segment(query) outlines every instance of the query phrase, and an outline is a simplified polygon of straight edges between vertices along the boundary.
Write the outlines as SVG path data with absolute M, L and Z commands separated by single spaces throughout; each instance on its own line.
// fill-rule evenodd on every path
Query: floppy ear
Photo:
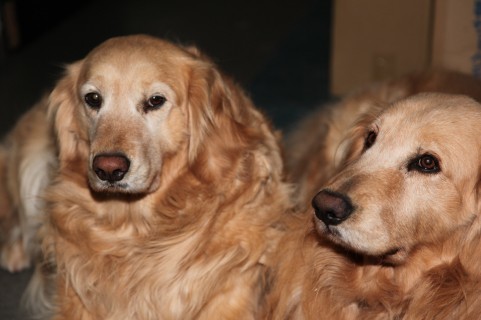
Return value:
M 190 165 L 194 162 L 198 154 L 206 135 L 213 130 L 215 120 L 214 119 L 214 108 L 212 107 L 211 94 L 211 87 L 215 81 L 213 73 L 209 70 L 200 70 L 195 68 L 191 70 L 188 89 L 187 107 L 189 132 L 189 139 L 188 158 Z
M 184 50 L 185 50 L 196 58 L 201 58 L 205 60 L 208 60 L 208 58 L 206 59 L 202 53 L 197 47 L 192 45 L 187 45 L 189 46 L 183 46 Z
M 191 68 L 187 102 L 188 106 L 189 128 L 190 133 L 188 155 L 189 163 L 196 174 L 204 179 L 213 180 L 218 175 L 226 176 L 228 172 L 232 172 L 240 160 L 241 154 L 245 154 L 247 148 L 255 143 L 259 143 L 260 138 L 266 134 L 265 122 L 260 112 L 256 110 L 248 97 L 244 94 L 243 90 L 230 79 L 223 75 L 208 61 L 197 61 Z
M 185 46 L 181 47 L 190 54 L 193 58 L 202 63 L 210 64 L 210 68 L 211 67 L 215 68 L 214 64 L 215 64 L 213 60 L 207 55 L 202 52 L 204 51 L 199 50 L 199 48 L 193 45 L 189 45 Z
M 61 167 L 65 166 L 65 162 L 80 162 L 86 159 L 88 155 L 87 133 L 82 130 L 81 121 L 83 115 L 79 110 L 79 97 L 77 97 L 76 86 L 80 71 L 82 60 L 68 66 L 64 76 L 57 84 L 49 96 L 49 106 L 48 113 L 50 119 L 53 123 L 58 146 L 59 158 Z

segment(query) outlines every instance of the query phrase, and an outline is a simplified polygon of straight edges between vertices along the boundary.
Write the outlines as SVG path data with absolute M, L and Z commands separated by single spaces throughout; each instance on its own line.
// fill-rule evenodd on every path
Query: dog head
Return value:
M 202 166 L 198 165 L 198 175 L 204 179 L 212 179 L 213 171 L 220 172 L 229 165 L 219 150 L 215 151 L 216 156 L 208 158 L 209 148 L 227 149 L 226 144 L 243 146 L 248 129 L 239 129 L 244 122 L 258 123 L 262 116 L 253 109 L 249 100 L 233 82 L 221 75 L 210 60 L 202 56 L 197 49 L 181 47 L 160 39 L 140 35 L 114 38 L 108 40 L 89 53 L 85 59 L 68 66 L 66 74 L 57 85 L 50 96 L 50 112 L 53 117 L 57 135 L 61 170 L 77 177 L 78 183 L 84 183 L 87 176 L 90 188 L 97 192 L 142 194 L 152 192 L 159 188 L 163 175 L 174 175 L 173 170 L 186 163 L 194 168 L 197 162 L 203 162 Z M 174 157 L 177 164 L 165 169 L 165 162 Z M 218 142 L 204 144 L 207 137 Z
M 339 245 L 364 255 L 380 257 L 387 263 L 402 263 L 416 247 L 440 243 L 456 230 L 468 227 L 478 214 L 478 198 L 479 170 L 481 163 L 481 105 L 466 97 L 437 94 L 421 94 L 398 102 L 388 108 L 369 124 L 362 122 L 363 126 L 354 130 L 355 134 L 352 138 L 352 149 L 346 153 L 349 160 L 344 168 L 312 200 L 316 217 L 315 221 L 318 232 Z

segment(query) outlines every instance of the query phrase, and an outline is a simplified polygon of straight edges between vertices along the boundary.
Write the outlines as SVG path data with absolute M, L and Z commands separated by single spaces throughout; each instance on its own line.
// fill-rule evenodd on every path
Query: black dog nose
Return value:
M 312 205 L 315 211 L 316 217 L 322 221 L 327 225 L 335 225 L 339 224 L 345 220 L 350 216 L 353 211 L 353 207 L 349 198 L 342 194 L 328 190 L 321 190 L 312 200 Z
M 128 171 L 130 166 L 130 162 L 128 158 L 121 154 L 102 154 L 94 157 L 93 164 L 92 162 L 93 169 L 100 180 L 114 182 L 122 180 L 124 176 Z

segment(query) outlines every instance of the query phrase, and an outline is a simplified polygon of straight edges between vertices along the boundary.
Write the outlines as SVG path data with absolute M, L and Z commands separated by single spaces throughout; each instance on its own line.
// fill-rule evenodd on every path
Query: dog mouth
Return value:
M 92 188 L 96 191 L 99 192 L 127 192 L 129 188 L 127 183 L 109 182 L 99 182 L 101 183 L 93 184 L 91 183 Z
M 402 263 L 407 259 L 408 253 L 406 249 L 402 248 L 396 248 L 390 250 L 383 254 L 379 256 L 379 260 L 381 264 L 386 264 L 397 265 Z
M 137 193 L 144 190 L 134 183 L 133 184 L 131 161 L 123 152 L 119 152 L 104 152 L 93 155 L 89 170 L 88 178 L 91 189 L 97 192 L 104 193 Z
M 362 249 L 354 244 L 345 241 L 341 233 L 336 226 L 330 226 L 323 223 L 317 226 L 317 230 L 318 234 L 325 238 L 329 240 L 334 244 L 358 255 L 364 256 L 370 261 L 377 264 L 395 265 L 402 264 L 406 260 L 408 256 L 408 252 L 405 248 L 399 247 L 394 247 L 383 252 L 378 252 L 374 253 L 366 249 Z
M 386 252 L 385 254 L 381 255 L 381 257 L 387 257 L 392 256 L 398 253 L 401 249 L 399 248 L 394 248 L 396 249 L 392 249 Z
M 158 188 L 159 182 L 158 175 L 153 176 L 148 179 L 137 179 L 130 177 L 123 178 L 118 180 L 118 181 L 106 179 L 101 179 L 98 175 L 94 170 L 90 170 L 87 179 L 89 188 L 95 193 L 99 193 L 115 195 L 139 195 L 139 196 L 148 194 L 154 191 Z

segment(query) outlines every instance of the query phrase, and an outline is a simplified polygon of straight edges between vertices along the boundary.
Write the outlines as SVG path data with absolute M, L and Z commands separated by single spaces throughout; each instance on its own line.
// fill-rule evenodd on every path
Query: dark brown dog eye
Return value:
M 160 95 L 153 95 L 146 101 L 145 106 L 145 110 L 148 111 L 157 109 L 164 105 L 166 101 L 166 99 L 164 96 Z
M 408 169 L 409 171 L 414 170 L 424 173 L 436 173 L 440 171 L 440 169 L 439 162 L 437 158 L 429 154 L 425 154 L 416 158 L 409 164 Z
M 102 98 L 100 94 L 96 92 L 89 92 L 91 93 L 87 93 L 84 97 L 84 99 L 88 106 L 89 106 L 94 109 L 99 109 L 101 106 L 102 102 Z
M 371 147 L 375 142 L 377 137 L 377 133 L 374 131 L 370 131 L 367 136 L 365 140 L 365 144 L 364 145 L 365 149 L 367 149 Z

